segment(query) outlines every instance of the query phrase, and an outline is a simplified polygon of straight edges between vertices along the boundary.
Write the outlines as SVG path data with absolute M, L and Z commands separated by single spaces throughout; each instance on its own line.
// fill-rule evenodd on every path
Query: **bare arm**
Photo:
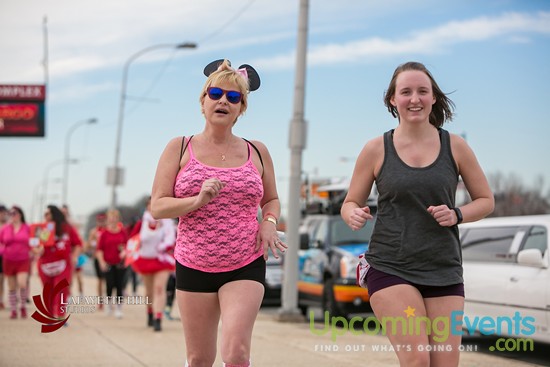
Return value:
M 97 228 L 93 227 L 88 233 L 88 236 L 84 244 L 84 251 L 91 253 L 95 250 L 95 248 L 96 245 L 97 247 Z M 95 244 L 95 246 L 94 247 L 94 242 Z
M 341 209 L 341 215 L 345 222 L 354 230 L 358 230 L 365 224 L 367 220 L 374 218 L 370 213 L 370 209 L 365 204 L 370 194 L 376 175 L 380 168 L 383 160 L 383 138 L 379 137 L 368 142 L 361 151 L 355 165 L 349 189 Z
M 463 222 L 469 222 L 476 221 L 483 218 L 492 212 L 494 208 L 494 198 L 489 186 L 486 178 L 473 152 L 464 139 L 456 135 L 451 135 L 451 147 L 453 156 L 458 167 L 459 173 L 473 201 L 457 209 L 459 209 L 463 217 Z M 429 206 L 427 210 L 441 226 L 453 226 L 459 223 L 457 213 L 446 205 L 437 205 L 435 206 Z
M 451 135 L 451 146 L 453 155 L 458 166 L 459 174 L 460 174 L 472 200 L 471 202 L 461 207 L 464 222 L 469 222 L 478 220 L 483 218 L 490 214 L 494 209 L 494 197 L 482 168 L 480 166 L 474 153 L 468 145 L 465 140 L 460 137 L 455 135 Z
M 261 153 L 263 161 L 263 174 L 261 170 L 264 194 L 260 204 L 264 216 L 268 213 L 274 214 L 277 220 L 280 216 L 280 203 L 277 192 L 274 168 L 272 159 L 267 148 L 262 142 L 254 141 L 253 143 Z M 255 162 L 257 168 L 262 169 L 258 158 L 258 162 Z
M 264 194 L 260 204 L 262 211 L 262 220 L 257 238 L 256 249 L 263 245 L 264 251 L 264 258 L 267 259 L 268 255 L 268 249 L 270 248 L 275 257 L 278 258 L 277 250 L 284 252 L 287 247 L 284 243 L 278 241 L 275 223 L 265 220 L 268 216 L 278 221 L 280 217 L 280 203 L 277 192 L 274 168 L 272 159 L 266 146 L 263 143 L 256 141 L 251 142 L 258 148 L 263 160 L 263 168 L 262 181 L 264 190 Z M 261 163 L 254 156 L 254 162 L 261 174 Z
M 184 198 L 174 198 L 174 186 L 177 175 L 180 169 L 180 164 L 179 160 L 181 144 L 181 136 L 171 140 L 167 145 L 159 160 L 153 184 L 151 200 L 151 213 L 155 219 L 168 218 L 175 218 L 184 215 L 205 205 L 218 195 L 219 191 L 223 188 L 224 184 L 214 177 L 205 181 L 198 195 Z

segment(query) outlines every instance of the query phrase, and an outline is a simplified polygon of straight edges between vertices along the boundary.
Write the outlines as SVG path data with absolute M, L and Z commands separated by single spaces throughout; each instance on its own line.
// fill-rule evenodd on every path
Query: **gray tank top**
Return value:
M 439 129 L 441 146 L 439 154 L 433 163 L 425 167 L 417 168 L 409 166 L 399 158 L 393 143 L 393 129 L 384 134 L 384 160 L 376 181 L 379 194 L 377 216 L 373 233 L 366 256 L 367 262 L 376 269 L 402 278 L 418 285 L 443 286 L 462 283 L 462 258 L 457 226 L 441 227 L 426 209 L 430 206 L 445 205 L 455 207 L 455 197 L 458 181 L 458 171 L 450 147 L 450 134 L 445 130 Z

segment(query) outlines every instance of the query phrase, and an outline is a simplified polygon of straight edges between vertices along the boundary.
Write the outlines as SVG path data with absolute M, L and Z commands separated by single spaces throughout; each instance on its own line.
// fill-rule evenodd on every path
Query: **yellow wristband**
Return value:
M 264 221 L 268 221 L 272 223 L 273 223 L 276 227 L 277 223 L 276 219 L 270 216 L 267 217 L 262 220 Z

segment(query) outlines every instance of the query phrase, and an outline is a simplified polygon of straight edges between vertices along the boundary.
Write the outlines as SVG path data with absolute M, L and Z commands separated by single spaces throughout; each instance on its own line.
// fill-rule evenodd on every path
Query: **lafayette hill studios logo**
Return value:
M 65 279 L 63 279 L 54 287 L 52 283 L 47 283 L 43 289 L 42 296 L 38 295 L 33 296 L 33 301 L 37 309 L 32 315 L 32 318 L 42 324 L 41 331 L 43 333 L 48 333 L 56 331 L 66 323 L 70 315 L 68 315 L 64 318 L 55 317 L 51 308 L 54 302 L 52 302 L 54 298 L 60 294 L 64 288 L 69 287 L 69 282 Z

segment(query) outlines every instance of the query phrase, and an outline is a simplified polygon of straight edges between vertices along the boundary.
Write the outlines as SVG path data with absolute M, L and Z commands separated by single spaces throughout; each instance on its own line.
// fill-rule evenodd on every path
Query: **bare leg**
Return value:
M 24 318 L 27 318 L 26 300 L 28 297 L 28 287 L 27 289 L 29 274 L 25 272 L 20 272 L 22 273 L 17 273 L 16 278 L 17 288 L 19 288 L 21 317 Z
M 169 271 L 164 270 L 158 272 L 153 275 L 153 302 L 152 309 L 154 317 L 153 326 L 155 331 L 157 332 L 162 330 L 161 324 L 163 311 L 166 300 L 166 286 L 169 275 Z
M 145 295 L 149 303 L 154 303 L 153 288 L 154 281 L 153 274 L 143 274 L 142 279 L 145 289 Z M 152 327 L 154 319 L 153 308 L 152 304 L 147 304 L 147 325 Z
M 14 275 L 12 276 L 6 276 L 7 280 L 8 290 L 8 301 L 11 312 L 10 318 L 14 319 L 17 318 L 17 305 L 18 301 L 16 287 L 17 287 L 16 276 Z
M 430 354 L 431 367 L 435 367 L 458 366 L 460 354 L 461 334 L 452 332 L 454 331 L 449 329 L 452 311 L 462 311 L 464 308 L 464 298 L 460 296 L 445 296 L 443 297 L 425 298 L 425 303 L 429 319 L 433 322 L 437 320 L 442 319 L 441 323 L 434 323 L 430 337 L 430 345 L 434 345 L 435 349 Z M 442 324 L 446 321 L 446 325 Z M 437 348 L 439 346 L 442 348 Z
M 166 270 L 158 272 L 154 275 L 153 294 L 153 311 L 155 315 L 162 314 L 165 305 L 166 299 L 166 285 L 168 280 L 169 274 L 169 270 Z
M 426 331 L 425 323 L 414 323 L 413 330 L 409 330 L 408 314 L 404 311 L 414 309 L 414 318 L 426 317 L 426 310 L 424 304 L 424 300 L 418 290 L 414 287 L 409 285 L 399 284 L 380 290 L 373 294 L 370 300 L 371 305 L 378 320 L 379 320 L 395 351 L 399 360 L 400 366 L 405 367 L 426 367 L 430 366 L 430 356 L 428 351 L 422 346 L 428 346 L 429 340 Z
M 3 273 L 0 273 L 0 309 L 4 309 L 5 308 L 4 301 L 4 277 Z M 2 261 L 1 257 L 0 260 L 1 261 Z
M 217 293 L 208 293 L 190 292 L 177 290 L 177 301 L 184 331 L 187 355 L 187 360 L 190 366 L 195 367 L 211 367 L 215 361 L 216 355 L 216 346 L 219 320 L 220 318 L 220 307 Z
M 248 366 L 250 359 L 250 352 L 253 327 L 261 304 L 264 293 L 264 288 L 262 284 L 258 282 L 250 280 L 240 280 L 227 283 L 219 289 L 219 293 L 221 312 L 222 327 L 221 354 L 223 362 L 231 365 Z

